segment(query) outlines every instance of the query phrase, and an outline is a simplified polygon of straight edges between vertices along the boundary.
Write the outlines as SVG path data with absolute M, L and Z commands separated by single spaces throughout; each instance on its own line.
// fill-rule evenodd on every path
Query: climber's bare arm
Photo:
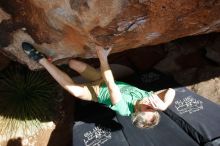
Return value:
M 108 50 L 98 46 L 96 48 L 97 53 L 100 63 L 100 65 L 102 76 L 108 88 L 110 94 L 110 98 L 113 105 L 119 102 L 121 98 L 121 94 L 119 89 L 117 85 L 115 83 L 113 75 L 108 63 L 108 58 L 107 60 L 108 55 L 111 50 L 111 48 L 108 49 Z
M 86 86 L 82 85 L 75 84 L 75 83 L 66 73 L 62 71 L 54 65 L 47 60 L 46 58 L 41 58 L 43 59 L 39 60 L 39 63 L 44 66 L 47 70 L 61 86 L 74 96 L 83 100 L 91 100 L 93 99 L 89 96 L 90 94 Z
M 150 102 L 154 109 L 163 111 L 167 109 L 171 104 L 173 101 L 175 97 L 175 90 L 171 88 L 170 88 L 166 90 L 157 94 L 154 94 L 150 97 L 149 98 Z

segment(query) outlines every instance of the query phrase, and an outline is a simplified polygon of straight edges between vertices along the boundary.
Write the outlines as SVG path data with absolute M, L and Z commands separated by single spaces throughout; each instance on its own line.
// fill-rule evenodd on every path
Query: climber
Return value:
M 22 47 L 25 53 L 32 59 L 36 61 L 42 65 L 53 77 L 62 87 L 68 91 L 74 96 L 83 100 L 99 102 L 104 104 L 113 110 L 117 113 L 123 116 L 131 116 L 132 121 L 134 125 L 140 128 L 147 128 L 152 127 L 158 124 L 160 118 L 158 110 L 163 111 L 171 104 L 175 96 L 175 90 L 170 88 L 161 92 L 157 94 L 153 94 L 152 92 L 147 92 L 138 88 L 123 82 L 114 81 L 113 75 L 108 63 L 108 55 L 112 48 L 105 49 L 99 46 L 96 47 L 96 52 L 100 62 L 100 66 L 101 72 L 99 72 L 94 68 L 82 62 L 73 59 L 69 61 L 69 67 L 78 72 L 81 76 L 93 82 L 86 84 L 76 84 L 69 76 L 47 60 L 45 55 L 43 53 L 39 52 L 29 43 L 23 42 Z

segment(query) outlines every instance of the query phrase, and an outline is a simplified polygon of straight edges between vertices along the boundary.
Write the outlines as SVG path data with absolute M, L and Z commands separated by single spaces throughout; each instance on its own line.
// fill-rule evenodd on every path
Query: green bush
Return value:
M 26 67 L 19 65 L 12 65 L 0 73 L 0 127 L 1 127 L 0 131 L 0 135 L 4 134 L 5 135 L 15 135 L 18 133 L 26 135 L 33 133 L 40 127 L 40 123 L 50 121 L 52 120 L 56 113 L 57 103 L 57 95 L 56 97 L 58 87 L 57 85 L 48 73 L 43 71 L 31 71 Z

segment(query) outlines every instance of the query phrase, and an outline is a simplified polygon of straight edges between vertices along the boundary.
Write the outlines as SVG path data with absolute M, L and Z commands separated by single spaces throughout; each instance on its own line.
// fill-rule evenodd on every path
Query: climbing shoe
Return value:
M 23 42 L 22 45 L 22 47 L 24 51 L 28 56 L 29 58 L 33 59 L 33 60 L 38 62 L 40 59 L 45 58 L 45 55 L 42 53 L 36 50 L 36 48 L 34 48 L 34 46 L 29 43 L 25 42 Z

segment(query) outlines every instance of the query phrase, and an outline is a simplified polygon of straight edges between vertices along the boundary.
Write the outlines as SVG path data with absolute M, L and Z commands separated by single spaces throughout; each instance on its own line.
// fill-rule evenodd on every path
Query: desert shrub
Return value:
M 29 135 L 35 133 L 37 129 L 41 128 L 40 126 L 42 122 L 52 121 L 56 113 L 57 103 L 58 105 L 57 98 L 57 91 L 58 87 L 57 85 L 47 72 L 43 71 L 31 71 L 26 67 L 17 64 L 9 67 L 0 73 L 0 131 L 0 135 L 7 135 L 11 136 L 16 135 Z

